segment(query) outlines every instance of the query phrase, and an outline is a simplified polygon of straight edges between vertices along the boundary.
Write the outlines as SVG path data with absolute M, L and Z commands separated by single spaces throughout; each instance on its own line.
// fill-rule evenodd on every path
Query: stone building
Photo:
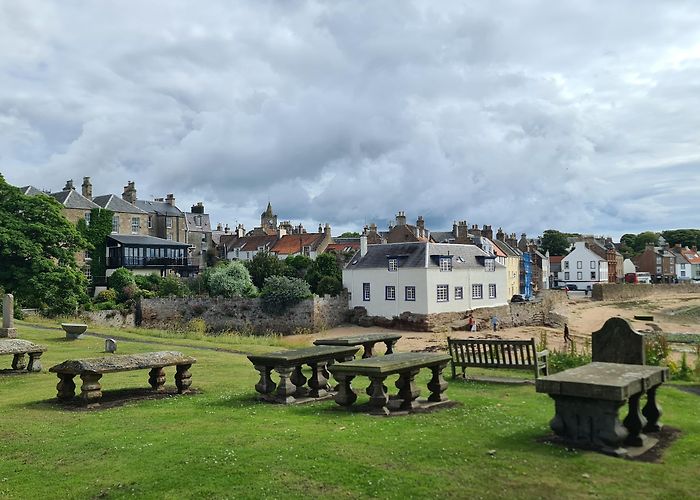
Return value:
M 187 226 L 185 213 L 180 210 L 175 204 L 175 198 L 173 194 L 169 194 L 164 198 L 156 198 L 152 201 L 138 199 L 134 181 L 129 181 L 125 187 L 122 195 L 122 199 L 136 206 L 148 214 L 147 223 L 148 235 L 172 241 L 183 242 L 187 242 Z
M 209 251 L 214 251 L 211 224 L 209 214 L 206 214 L 203 202 L 199 202 L 191 207 L 191 211 L 185 214 L 187 242 L 191 247 L 191 257 L 194 264 L 198 265 L 200 269 L 206 268 L 208 260 L 207 256 Z

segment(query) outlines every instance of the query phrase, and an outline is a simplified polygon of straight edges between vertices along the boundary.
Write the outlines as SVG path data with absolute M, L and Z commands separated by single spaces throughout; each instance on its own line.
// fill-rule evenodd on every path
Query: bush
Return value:
M 670 347 L 665 336 L 661 334 L 645 334 L 645 352 L 646 364 L 656 366 L 664 365 L 670 353 Z
M 266 281 L 260 295 L 262 303 L 263 310 L 269 313 L 276 314 L 280 314 L 286 311 L 290 307 L 312 296 L 308 283 L 302 279 L 283 276 L 270 276 Z
M 94 309 L 98 311 L 103 310 L 113 310 L 118 309 L 116 302 L 112 301 L 107 301 L 103 302 L 100 302 L 95 304 Z
M 158 290 L 161 285 L 163 278 L 156 274 L 150 274 L 145 276 L 141 275 L 135 275 L 135 282 L 138 287 L 143 290 L 148 290 L 154 292 Z
M 255 297 L 257 294 L 257 289 L 253 284 L 249 273 L 244 264 L 239 261 L 223 263 L 213 268 L 207 275 L 207 288 L 211 296 L 236 297 Z
M 127 269 L 122 267 L 115 270 L 108 280 L 109 287 L 115 291 L 117 295 L 118 301 L 122 302 L 131 297 L 125 297 L 125 289 L 128 287 L 132 287 L 136 290 L 136 282 L 133 273 Z
M 169 297 L 173 296 L 178 297 L 183 297 L 186 293 L 186 288 L 179 278 L 172 276 L 168 276 L 161 279 L 159 286 L 157 290 L 157 295 L 160 297 Z
M 548 362 L 550 373 L 556 373 L 568 369 L 589 364 L 592 360 L 588 346 L 579 352 L 575 342 L 571 341 L 568 349 L 563 351 L 549 350 L 548 348 L 547 332 L 545 331 L 541 333 L 539 342 L 537 343 L 536 348 L 538 351 L 549 350 Z
M 317 295 L 322 296 L 327 294 L 333 296 L 337 296 L 342 290 L 342 285 L 341 281 L 337 278 L 332 276 L 324 276 L 318 283 L 316 291 Z
M 98 293 L 94 300 L 95 303 L 112 302 L 117 302 L 117 293 L 112 289 L 108 289 Z

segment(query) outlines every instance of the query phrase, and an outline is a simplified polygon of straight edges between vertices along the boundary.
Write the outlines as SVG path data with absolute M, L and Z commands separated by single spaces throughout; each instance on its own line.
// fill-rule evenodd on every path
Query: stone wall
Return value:
M 683 293 L 700 293 L 700 284 L 685 283 L 681 284 L 613 284 L 606 283 L 602 284 L 594 284 L 591 295 L 593 300 L 609 301 L 626 300 L 654 296 L 659 296 Z
M 496 307 L 475 309 L 471 312 L 477 324 L 478 330 L 491 329 L 490 318 L 494 315 L 498 318 L 500 327 L 526 326 L 562 326 L 562 316 L 553 312 L 557 306 L 564 303 L 566 299 L 565 291 L 555 290 L 541 291 L 537 301 L 517 303 Z M 433 314 L 416 314 L 405 312 L 390 319 L 381 317 L 367 316 L 365 309 L 357 306 L 351 313 L 350 321 L 362 326 L 376 326 L 413 331 L 443 331 L 466 330 L 466 318 L 470 311 Z
M 102 310 L 100 311 L 86 311 L 81 314 L 81 319 L 90 324 L 94 324 L 103 326 L 116 327 L 120 328 L 125 327 L 131 327 L 135 326 L 135 316 L 133 313 L 123 314 L 119 311 L 113 310 Z
M 342 295 L 338 297 L 315 297 L 304 301 L 280 315 L 271 315 L 264 312 L 259 299 L 234 298 L 236 299 L 199 297 L 164 299 L 141 299 L 137 314 L 139 326 L 157 328 L 182 330 L 187 329 L 190 322 L 195 319 L 203 320 L 209 333 L 232 331 L 261 334 L 273 332 L 285 335 L 310 331 L 317 331 L 336 326 L 345 320 L 347 313 L 347 297 Z

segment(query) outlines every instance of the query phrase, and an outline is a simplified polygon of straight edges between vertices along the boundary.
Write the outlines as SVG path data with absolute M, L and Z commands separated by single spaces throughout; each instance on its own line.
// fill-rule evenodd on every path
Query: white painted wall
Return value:
M 562 260 L 561 269 L 558 276 L 559 283 L 572 283 L 577 285 L 579 289 L 583 289 L 596 283 L 604 283 L 608 281 L 608 265 L 607 260 L 603 259 L 585 246 L 585 242 L 581 241 L 575 243 L 575 248 Z M 579 278 L 578 272 L 582 273 Z M 579 262 L 582 264 L 579 269 Z

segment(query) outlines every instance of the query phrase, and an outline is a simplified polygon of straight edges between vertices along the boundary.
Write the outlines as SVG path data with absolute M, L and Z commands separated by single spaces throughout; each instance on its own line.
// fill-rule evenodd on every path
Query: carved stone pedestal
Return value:
M 75 395 L 76 385 L 74 381 L 75 374 L 58 374 L 59 381 L 56 387 L 57 389 L 57 398 L 62 401 L 67 401 L 72 399 Z
M 182 364 L 176 366 L 175 382 L 179 394 L 183 394 L 189 391 L 189 387 L 190 387 L 192 383 L 191 378 L 191 374 L 188 370 L 191 368 L 191 364 Z
M 84 404 L 88 406 L 88 407 L 98 405 L 102 395 L 101 386 L 99 382 L 103 374 L 89 372 L 85 372 L 80 375 L 82 381 L 81 392 L 81 398 Z
M 166 379 L 165 372 L 162 367 L 157 367 L 149 370 L 149 383 L 154 391 L 163 391 Z

